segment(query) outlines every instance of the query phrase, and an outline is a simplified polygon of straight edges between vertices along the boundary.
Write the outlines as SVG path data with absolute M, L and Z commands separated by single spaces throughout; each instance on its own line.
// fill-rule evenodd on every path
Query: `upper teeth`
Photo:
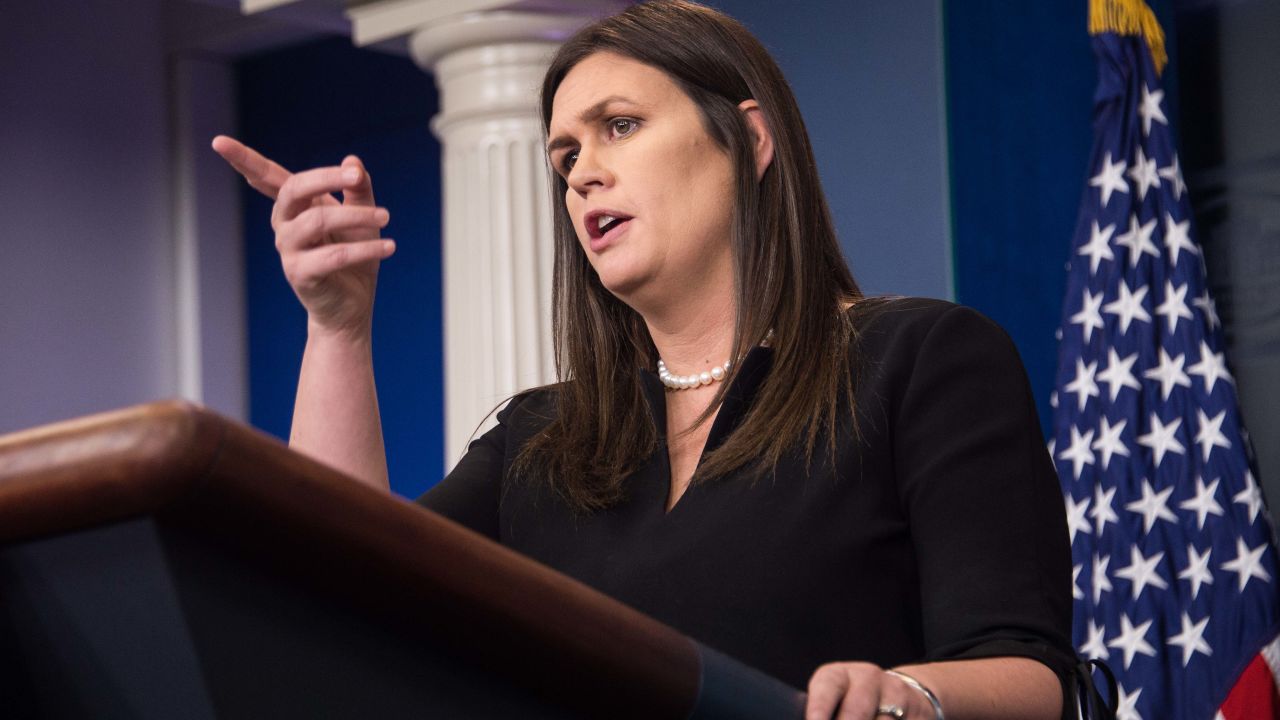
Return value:
M 602 215 L 598 217 L 598 229 L 602 232 L 604 232 L 607 226 L 617 220 L 618 218 L 608 215 Z

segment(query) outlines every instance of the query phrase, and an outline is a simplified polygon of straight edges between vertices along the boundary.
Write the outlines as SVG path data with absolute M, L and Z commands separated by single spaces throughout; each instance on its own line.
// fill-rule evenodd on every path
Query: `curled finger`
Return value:
M 313 287 L 327 276 L 353 266 L 372 261 L 379 261 L 391 255 L 395 249 L 394 241 L 386 239 L 339 243 L 311 249 L 299 254 L 286 264 L 286 274 L 291 285 L 300 289 Z
M 345 231 L 362 230 L 367 231 L 367 237 L 358 237 L 346 239 L 375 239 L 379 230 L 389 222 L 389 213 L 385 208 L 356 206 L 326 205 L 309 208 L 295 218 L 277 226 L 277 248 L 283 253 L 323 245 L 326 235 Z
M 895 677 L 877 668 L 873 670 L 860 670 L 853 678 L 848 696 L 857 691 L 859 699 L 852 699 L 847 696 L 843 706 L 853 708 L 851 717 L 859 718 L 898 719 L 919 718 L 917 698 L 912 697 L 912 690 Z M 842 711 L 840 718 L 846 718 Z
M 882 686 L 879 693 L 867 693 L 868 702 L 863 715 L 855 715 L 855 717 L 874 717 L 878 720 L 906 719 L 920 717 L 914 713 L 910 697 L 895 693 Z
M 830 664 L 819 667 L 809 681 L 805 720 L 831 720 L 848 687 L 849 677 L 838 665 Z
M 882 705 L 880 693 L 874 683 L 867 683 L 866 678 L 856 673 L 851 673 L 843 696 L 840 700 L 838 720 L 880 720 L 884 717 L 878 713 L 878 708 Z
M 363 174 L 360 170 L 335 166 L 310 169 L 291 175 L 281 187 L 272 216 L 273 223 L 288 222 L 312 206 L 339 205 L 339 201 L 331 194 L 342 190 L 351 183 L 359 181 L 359 176 Z
M 353 155 L 348 155 L 343 161 L 342 166 L 344 171 L 355 170 L 359 175 L 347 175 L 348 185 L 343 188 L 343 203 L 347 205 L 358 205 L 371 206 L 375 204 L 372 188 L 371 178 L 360 159 Z

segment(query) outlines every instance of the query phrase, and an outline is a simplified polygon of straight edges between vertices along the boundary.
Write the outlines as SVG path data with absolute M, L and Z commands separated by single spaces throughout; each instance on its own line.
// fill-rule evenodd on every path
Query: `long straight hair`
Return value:
M 681 0 L 642 3 L 584 28 L 560 47 L 545 76 L 540 99 L 544 133 L 549 131 L 554 95 L 568 72 L 586 57 L 602 51 L 622 55 L 666 72 L 699 108 L 704 129 L 733 162 L 735 197 L 731 236 L 737 310 L 731 358 L 741 358 L 772 331 L 773 365 L 738 427 L 700 465 L 692 481 L 705 482 L 744 468 L 767 472 L 787 452 L 801 448 L 809 461 L 823 433 L 832 451 L 839 416 L 854 413 L 850 355 L 856 339 L 853 323 L 841 307 L 862 297 L 840 251 L 805 127 L 792 91 L 769 52 L 740 23 L 710 8 Z M 523 447 L 514 467 L 518 474 L 547 480 L 574 508 L 588 512 L 609 507 L 626 497 L 625 479 L 650 457 L 661 441 L 645 400 L 641 373 L 656 366 L 657 353 L 641 315 L 611 294 L 601 283 L 581 249 L 565 204 L 566 180 L 551 173 L 554 219 L 553 331 L 558 384 L 551 386 L 556 406 L 550 422 Z M 774 144 L 773 162 L 757 181 L 753 134 L 738 105 L 749 98 L 759 103 Z M 740 367 L 735 362 L 702 419 L 714 412 Z

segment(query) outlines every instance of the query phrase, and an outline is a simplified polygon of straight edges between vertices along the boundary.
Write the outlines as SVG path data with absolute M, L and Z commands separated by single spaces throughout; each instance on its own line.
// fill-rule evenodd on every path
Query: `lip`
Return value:
M 594 252 L 600 252 L 618 239 L 627 229 L 630 222 L 634 217 L 619 211 L 601 208 L 590 211 L 584 215 L 583 224 L 589 238 L 590 249 Z M 622 219 L 605 233 L 601 233 L 598 228 L 598 218 L 607 215 Z

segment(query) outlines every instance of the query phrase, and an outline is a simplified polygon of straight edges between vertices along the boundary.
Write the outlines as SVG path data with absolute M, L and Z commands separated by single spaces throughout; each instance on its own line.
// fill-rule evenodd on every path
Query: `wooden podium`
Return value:
M 80 419 L 0 437 L 0 716 L 51 718 L 801 718 L 805 695 L 579 583 L 404 500 L 379 492 L 291 451 L 273 439 L 190 404 L 169 401 Z

